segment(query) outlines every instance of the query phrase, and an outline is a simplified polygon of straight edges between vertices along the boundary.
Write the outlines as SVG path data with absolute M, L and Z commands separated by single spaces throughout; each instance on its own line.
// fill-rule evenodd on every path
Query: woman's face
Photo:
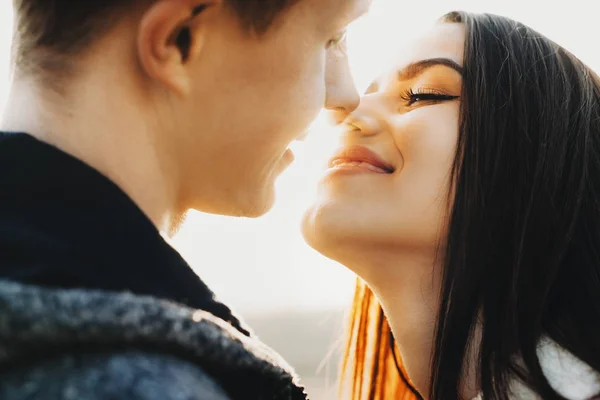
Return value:
M 382 246 L 417 251 L 434 249 L 447 230 L 447 222 L 449 179 L 457 144 L 459 125 L 459 110 L 462 81 L 461 76 L 465 36 L 463 24 L 439 23 L 401 55 L 399 61 L 373 83 L 362 98 L 360 106 L 353 113 L 336 115 L 336 119 L 343 120 L 340 148 L 332 158 L 319 187 L 317 199 L 305 215 L 303 225 L 304 236 L 310 245 L 327 256 L 338 259 L 339 254 L 349 250 L 376 249 Z

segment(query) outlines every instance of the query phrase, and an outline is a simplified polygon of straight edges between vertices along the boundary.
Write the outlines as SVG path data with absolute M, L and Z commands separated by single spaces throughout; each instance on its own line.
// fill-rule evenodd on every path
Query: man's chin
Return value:
M 209 214 L 238 217 L 255 218 L 263 216 L 272 209 L 275 201 L 275 179 L 269 179 L 268 181 L 262 180 L 257 180 L 258 183 L 242 185 L 238 184 L 227 189 L 214 194 L 210 197 L 204 197 L 199 196 L 193 201 L 188 203 L 185 208 Z
M 227 216 L 251 218 L 257 218 L 262 216 L 269 212 L 273 207 L 275 200 L 275 192 L 273 184 L 268 184 L 258 190 L 247 193 L 239 193 L 237 199 L 226 199 L 229 201 L 224 201 L 219 205 L 215 205 L 212 210 L 198 210 L 200 211 Z
M 260 183 L 258 183 L 244 193 L 238 193 L 238 200 L 237 208 L 229 215 L 249 218 L 256 218 L 266 215 L 273 207 L 276 199 L 275 190 L 275 184 L 281 177 L 286 170 L 294 162 L 294 156 L 291 150 L 287 149 L 284 153 L 275 168 L 271 169 L 271 175 L 256 181 Z
M 262 193 L 258 194 L 254 199 L 250 199 L 244 207 L 240 209 L 238 216 L 242 217 L 251 218 L 257 218 L 263 216 L 269 212 L 273 208 L 275 201 L 275 191 L 273 185 L 270 185 L 269 189 L 265 188 L 262 189 Z

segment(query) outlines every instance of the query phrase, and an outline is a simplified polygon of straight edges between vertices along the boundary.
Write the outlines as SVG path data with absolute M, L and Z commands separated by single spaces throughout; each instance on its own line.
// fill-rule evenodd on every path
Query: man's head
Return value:
M 159 151 L 158 156 L 177 182 L 177 206 L 224 214 L 259 216 L 272 205 L 274 181 L 292 157 L 286 149 L 291 141 L 302 135 L 322 107 L 354 109 L 359 101 L 349 72 L 344 47 L 343 34 L 347 25 L 367 10 L 370 0 L 106 0 L 88 1 L 62 0 L 14 0 L 17 20 L 16 55 L 17 75 L 35 77 L 36 82 L 67 98 L 86 85 L 99 85 L 85 80 L 100 70 L 110 71 L 112 78 L 105 90 L 114 90 L 117 96 L 127 96 Z M 77 108 L 77 100 L 64 103 Z M 120 117 L 119 110 L 114 110 L 116 119 Z M 114 132 L 116 136 L 129 132 Z

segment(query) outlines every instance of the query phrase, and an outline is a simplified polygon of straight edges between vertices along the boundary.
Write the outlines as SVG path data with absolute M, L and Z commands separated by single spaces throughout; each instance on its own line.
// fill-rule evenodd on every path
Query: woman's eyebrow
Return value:
M 413 79 L 426 71 L 426 70 L 435 66 L 444 66 L 452 69 L 459 73 L 462 77 L 463 71 L 463 67 L 454 61 L 448 58 L 433 58 L 429 59 L 426 59 L 414 62 L 406 66 L 399 71 L 397 75 L 399 80 L 403 81 Z

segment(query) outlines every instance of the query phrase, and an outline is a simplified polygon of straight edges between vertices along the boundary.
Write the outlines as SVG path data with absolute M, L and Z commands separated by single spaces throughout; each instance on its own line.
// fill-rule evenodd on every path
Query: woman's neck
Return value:
M 441 282 L 441 267 L 435 263 L 435 257 L 416 253 L 408 254 L 399 254 L 395 252 L 384 256 L 380 253 L 370 261 L 361 256 L 362 265 L 351 266 L 366 282 L 376 295 L 384 311 L 396 340 L 403 364 L 411 381 L 424 398 L 429 398 L 430 370 L 433 351 Z M 463 398 L 474 398 L 477 394 L 475 382 L 470 379 L 465 379 L 462 392 Z M 473 376 L 469 370 L 466 376 Z

